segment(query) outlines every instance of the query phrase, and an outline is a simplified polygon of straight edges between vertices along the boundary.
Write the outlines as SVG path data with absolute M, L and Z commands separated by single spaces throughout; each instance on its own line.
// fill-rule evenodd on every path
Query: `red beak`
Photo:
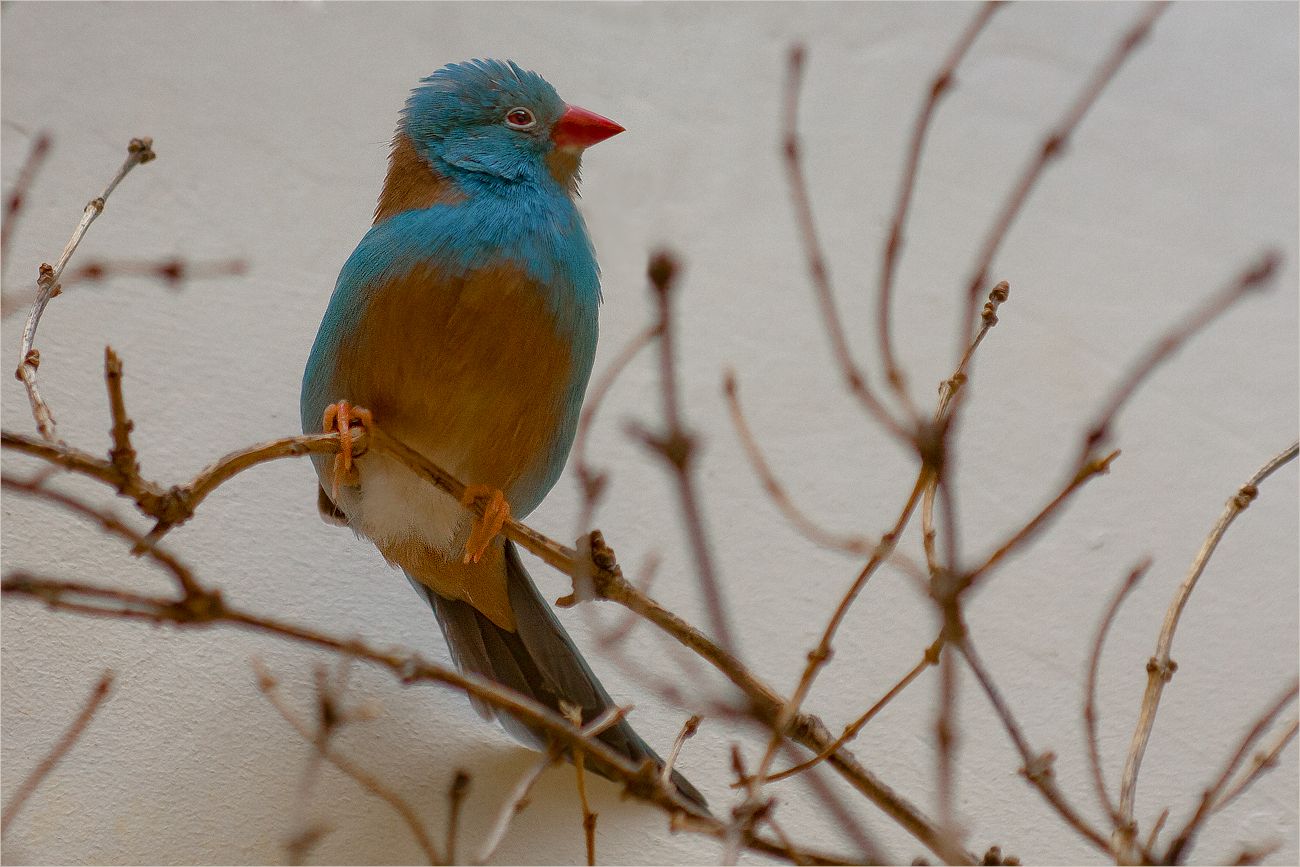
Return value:
M 551 138 L 558 148 L 581 150 L 624 131 L 624 127 L 613 121 L 580 107 L 569 105 L 564 113 L 552 128 Z

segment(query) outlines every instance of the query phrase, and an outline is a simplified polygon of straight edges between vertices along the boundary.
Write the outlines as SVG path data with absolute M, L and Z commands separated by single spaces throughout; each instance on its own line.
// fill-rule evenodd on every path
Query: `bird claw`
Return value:
M 344 399 L 336 403 L 327 406 L 323 414 L 322 425 L 324 432 L 329 433 L 335 431 L 339 432 L 339 452 L 335 455 L 332 479 L 332 498 L 337 503 L 340 485 L 355 486 L 359 484 L 359 476 L 354 466 L 353 437 L 352 426 L 357 425 L 364 429 L 373 424 L 373 414 L 365 408 L 354 406 Z
M 478 563 L 494 538 L 499 534 L 510 514 L 510 507 L 501 490 L 487 485 L 478 484 L 468 486 L 461 498 L 461 504 L 471 508 L 480 498 L 487 498 L 482 517 L 476 515 L 467 541 L 463 560 L 465 564 Z

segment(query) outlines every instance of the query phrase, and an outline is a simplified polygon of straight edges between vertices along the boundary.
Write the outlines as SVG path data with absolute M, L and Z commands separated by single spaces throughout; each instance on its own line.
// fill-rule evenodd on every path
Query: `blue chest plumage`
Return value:
M 527 184 L 501 184 L 497 190 L 477 190 L 464 201 L 400 213 L 374 226 L 344 265 L 307 367 L 301 398 L 304 429 L 319 430 L 321 411 L 331 402 L 345 398 L 375 410 L 377 421 L 434 458 L 456 462 L 455 446 L 476 454 L 488 449 L 500 452 L 497 464 L 460 462 L 461 471 L 493 478 L 464 478 L 467 483 L 492 483 L 512 492 L 511 505 L 520 516 L 532 510 L 559 477 L 572 442 L 596 347 L 599 283 L 597 267 L 582 218 L 564 191 Z

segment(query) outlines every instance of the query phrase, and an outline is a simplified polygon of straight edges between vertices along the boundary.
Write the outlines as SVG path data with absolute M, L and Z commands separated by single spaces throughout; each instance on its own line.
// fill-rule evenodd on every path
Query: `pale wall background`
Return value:
M 600 370 L 650 313 L 642 272 L 648 248 L 668 242 L 686 259 L 681 342 L 686 409 L 705 439 L 702 471 L 709 523 L 745 657 L 771 683 L 789 689 L 832 604 L 857 569 L 853 559 L 812 548 L 782 522 L 745 465 L 719 393 L 723 368 L 737 367 L 754 429 L 806 510 L 837 530 L 883 533 L 911 483 L 908 457 L 849 405 L 831 365 L 797 245 L 777 145 L 785 48 L 799 38 L 811 49 L 803 120 L 808 170 L 845 317 L 861 356 L 871 358 L 874 279 L 912 116 L 927 79 L 974 9 L 956 5 L 149 5 L 11 4 L 3 12 L 3 177 L 7 188 L 35 132 L 52 130 L 57 148 L 34 189 L 6 275 L 15 292 L 61 248 L 83 205 L 117 166 L 130 136 L 152 134 L 160 158 L 127 179 L 85 241 L 84 257 L 246 257 L 252 273 L 171 292 L 141 279 L 75 289 L 52 304 L 40 334 L 43 383 L 69 443 L 106 449 L 108 424 L 100 370 L 104 343 L 122 352 L 145 472 L 180 481 L 226 450 L 296 431 L 299 373 L 339 266 L 368 225 L 397 111 L 413 83 L 445 61 L 509 56 L 547 76 L 567 99 L 620 120 L 629 132 L 590 152 L 582 202 L 605 273 Z M 1286 254 L 1278 290 L 1243 304 L 1159 372 L 1121 419 L 1115 472 L 1091 484 L 1049 535 L 1012 560 L 970 607 L 973 634 L 1037 748 L 1057 751 L 1062 787 L 1094 818 L 1079 716 L 1084 658 L 1105 599 L 1132 564 L 1149 553 L 1157 565 L 1118 619 L 1102 672 L 1103 753 L 1115 785 L 1163 609 L 1223 502 L 1254 469 L 1296 436 L 1297 10 L 1293 4 L 1174 5 L 1038 189 L 993 270 L 1014 287 L 1000 324 L 980 355 L 959 466 L 963 550 L 977 554 L 1034 511 L 1058 483 L 1101 396 L 1144 345 L 1269 244 Z M 260 656 L 305 704 L 314 654 L 233 631 L 183 632 L 57 616 L 25 601 L 3 604 L 3 794 L 6 799 L 67 722 L 103 667 L 119 673 L 117 695 L 10 831 L 5 862 L 283 862 L 283 842 L 308 819 L 330 826 L 315 862 L 410 862 L 419 854 L 396 816 L 348 780 L 326 771 L 304 803 L 297 794 L 308 751 L 256 692 L 248 659 Z M 941 110 L 925 161 L 900 282 L 897 337 L 918 398 L 928 402 L 950 363 L 955 304 L 987 222 L 1031 149 L 1138 7 L 1052 4 L 1007 7 L 996 16 Z M 1274 478 L 1226 540 L 1187 611 L 1174 651 L 1181 668 L 1163 703 L 1138 794 L 1144 828 L 1167 805 L 1180 822 L 1249 722 L 1294 676 L 1297 644 L 1297 478 L 1294 464 Z M 431 615 L 369 546 L 317 520 L 309 466 L 287 461 L 246 474 L 214 496 L 169 544 L 237 602 L 323 629 L 447 657 Z M 506 792 L 534 760 L 445 688 L 400 688 L 384 674 L 355 670 L 352 694 L 382 703 L 380 719 L 347 731 L 339 745 L 408 798 L 440 834 L 454 768 L 474 772 L 467 842 L 473 852 Z M 647 356 L 620 382 L 592 444 L 614 487 L 597 520 L 633 573 L 652 552 L 664 557 L 654 594 L 690 618 L 703 620 L 664 475 L 622 432 L 626 419 L 656 422 L 655 366 Z M 1017 776 L 1018 759 L 973 682 L 962 679 L 959 800 L 973 848 L 997 842 L 1029 863 L 1096 861 Z M 903 575 L 885 570 L 857 603 L 810 705 L 835 729 L 875 700 L 932 638 L 936 618 Z M 91 529 L 19 498 L 4 498 L 4 565 L 129 586 L 164 587 L 160 577 Z M 855 746 L 865 763 L 928 810 L 934 810 L 932 727 L 937 681 L 930 673 L 876 720 Z M 1194 856 L 1227 859 L 1246 843 L 1277 842 L 1273 864 L 1299 860 L 1295 747 L 1278 769 L 1209 827 Z M 715 843 L 667 833 L 660 813 L 619 801 L 615 786 L 594 782 L 600 857 L 610 862 L 716 862 Z M 571 770 L 552 770 L 498 854 L 501 861 L 579 863 L 583 853 Z M 728 809 L 726 744 L 739 737 L 752 762 L 762 739 L 709 719 L 680 764 L 722 812 Z M 686 714 L 605 658 L 592 661 L 651 742 L 665 748 Z M 797 784 L 784 789 L 784 825 L 800 839 L 851 851 L 820 805 Z M 577 536 L 577 484 L 567 474 L 531 522 L 564 540 Z M 865 804 L 858 813 L 892 856 L 905 863 L 923 850 Z M 643 626 L 629 647 L 645 670 L 674 674 L 664 642 Z M 20 385 L 4 376 L 4 427 L 32 428 Z M 698 702 L 724 694 L 721 679 L 700 673 L 688 682 Z M 16 363 L 21 315 L 3 322 L 5 368 Z M 562 614 L 581 646 L 592 647 L 591 613 Z M 560 596 L 566 581 L 533 561 L 545 593 Z M 6 473 L 31 466 L 6 456 Z

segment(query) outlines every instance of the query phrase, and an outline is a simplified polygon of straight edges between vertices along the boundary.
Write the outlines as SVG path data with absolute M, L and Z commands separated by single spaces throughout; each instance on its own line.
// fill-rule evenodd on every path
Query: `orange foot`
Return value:
M 322 424 L 324 432 L 328 433 L 337 430 L 340 436 L 340 449 L 335 458 L 332 482 L 332 497 L 337 504 L 339 487 L 345 484 L 351 486 L 359 484 L 359 478 L 353 465 L 353 439 L 352 428 L 354 424 L 365 428 L 373 423 L 372 413 L 365 408 L 353 406 L 345 399 L 330 405 L 324 411 Z
M 488 498 L 482 517 L 476 517 L 465 547 L 463 562 L 467 564 L 479 562 L 489 545 L 501 530 L 510 515 L 510 509 L 502 491 L 487 485 L 478 484 L 467 487 L 461 499 L 463 505 L 471 507 L 481 498 Z

